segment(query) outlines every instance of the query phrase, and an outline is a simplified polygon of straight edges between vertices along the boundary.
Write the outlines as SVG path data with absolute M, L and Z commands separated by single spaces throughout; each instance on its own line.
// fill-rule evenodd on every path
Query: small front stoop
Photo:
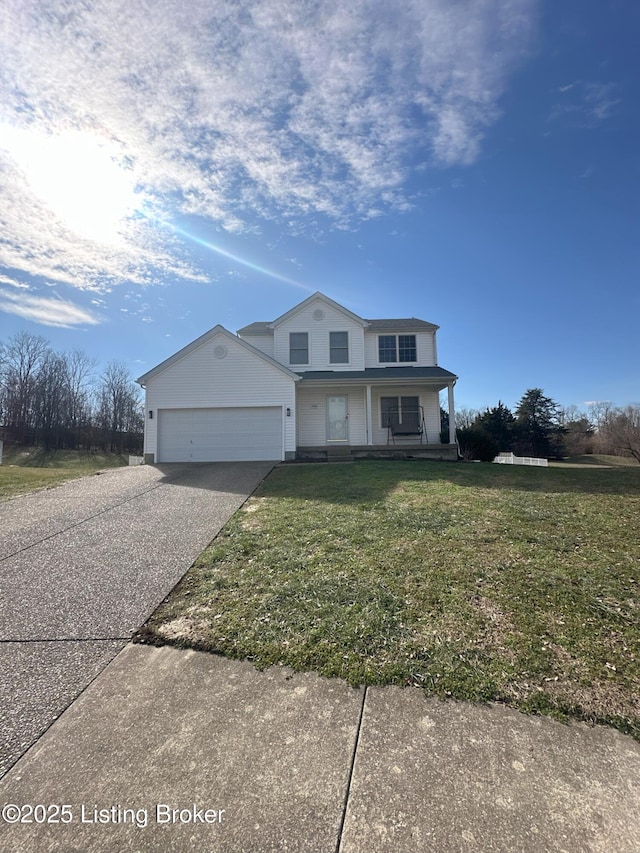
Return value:
M 335 446 L 327 446 L 327 462 L 332 463 L 351 463 L 354 461 L 352 455 L 350 446 L 342 446 L 339 445 Z

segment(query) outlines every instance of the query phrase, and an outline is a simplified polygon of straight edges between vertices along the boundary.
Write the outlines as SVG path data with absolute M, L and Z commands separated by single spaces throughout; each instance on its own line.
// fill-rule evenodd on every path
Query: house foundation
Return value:
M 335 447 L 330 446 L 298 447 L 296 454 L 296 461 L 314 461 L 318 462 L 349 461 L 360 459 L 430 460 L 445 461 L 457 461 L 459 457 L 457 444 L 423 444 L 407 445 L 354 445 Z

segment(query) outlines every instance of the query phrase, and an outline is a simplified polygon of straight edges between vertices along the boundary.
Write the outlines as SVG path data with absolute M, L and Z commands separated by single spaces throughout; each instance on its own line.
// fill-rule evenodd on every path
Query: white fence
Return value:
M 518 457 L 511 453 L 501 453 L 493 460 L 494 463 L 503 464 L 526 465 L 532 466 L 547 467 L 549 462 L 546 458 L 526 457 Z

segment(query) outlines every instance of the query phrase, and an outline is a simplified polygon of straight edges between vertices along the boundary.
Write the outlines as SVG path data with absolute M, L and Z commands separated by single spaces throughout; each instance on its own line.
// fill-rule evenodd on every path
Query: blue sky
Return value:
M 44 335 L 56 350 L 83 350 L 102 364 L 119 358 L 136 377 L 219 322 L 232 331 L 253 321 L 273 319 L 318 289 L 367 318 L 415 316 L 439 324 L 439 363 L 459 376 L 456 405 L 477 410 L 501 401 L 513 407 L 527 388 L 540 387 L 564 407 L 604 400 L 620 405 L 640 402 L 638 379 L 640 119 L 640 6 L 627 0 L 389 0 L 255 0 L 156 0 L 146 3 L 7 0 L 0 44 L 0 341 L 21 330 Z

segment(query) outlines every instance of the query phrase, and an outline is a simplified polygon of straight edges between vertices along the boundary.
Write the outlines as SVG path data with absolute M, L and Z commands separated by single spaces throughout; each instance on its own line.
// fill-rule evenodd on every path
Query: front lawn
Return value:
M 138 635 L 140 641 L 177 644 L 252 660 L 259 667 L 277 664 L 343 678 L 351 683 L 413 685 L 432 695 L 505 702 L 522 710 L 606 722 L 640 738 L 640 467 L 533 469 L 503 465 L 371 461 L 342 466 L 312 465 L 277 468 L 236 514 Z
M 36 447 L 9 447 L 5 449 L 0 467 L 0 499 L 7 498 L 37 489 L 51 487 L 70 479 L 87 475 L 106 468 L 128 465 L 128 457 L 118 454 L 102 452 L 90 452 L 65 450 L 57 451 L 49 451 Z

